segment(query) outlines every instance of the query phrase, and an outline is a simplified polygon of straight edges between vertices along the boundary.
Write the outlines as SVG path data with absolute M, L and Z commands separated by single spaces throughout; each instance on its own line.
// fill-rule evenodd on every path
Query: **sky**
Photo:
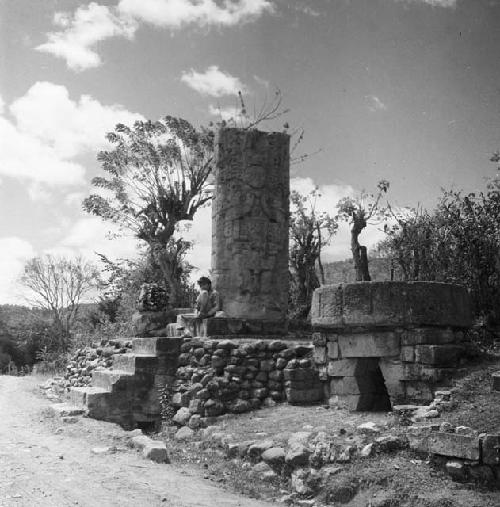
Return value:
M 81 200 L 91 192 L 91 178 L 104 173 L 95 158 L 98 151 L 107 147 L 104 135 L 118 123 L 132 124 L 136 119 L 158 119 L 164 115 L 181 116 L 198 127 L 231 116 L 238 105 L 237 92 L 242 91 L 249 112 L 270 102 L 279 88 L 287 114 L 262 129 L 281 130 L 285 122 L 305 135 L 293 155 L 310 154 L 304 162 L 291 165 L 291 187 L 305 193 L 319 185 L 322 195 L 317 207 L 335 215 L 335 205 L 341 197 L 375 189 L 378 179 L 390 180 L 389 198 L 393 206 L 434 206 L 443 187 L 470 191 L 481 189 L 497 169 L 488 159 L 500 146 L 498 123 L 500 106 L 500 0 L 102 0 L 88 3 L 80 0 L 0 0 L 0 303 L 19 302 L 23 292 L 17 282 L 27 259 L 48 253 L 70 256 L 82 254 L 96 261 L 95 251 L 115 258 L 136 256 L 137 242 L 128 236 L 110 238 L 111 226 L 81 211 Z M 205 275 L 210 267 L 210 208 L 199 212 L 188 236 L 196 242 L 189 260 Z M 325 261 L 349 258 L 349 232 L 344 225 L 324 253 Z M 383 236 L 377 227 L 369 227 L 360 239 L 370 247 Z

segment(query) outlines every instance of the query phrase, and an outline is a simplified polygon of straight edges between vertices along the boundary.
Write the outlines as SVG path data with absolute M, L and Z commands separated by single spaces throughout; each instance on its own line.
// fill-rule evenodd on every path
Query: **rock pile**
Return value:
M 71 387 L 82 387 L 90 385 L 93 371 L 98 367 L 105 368 L 110 368 L 113 364 L 113 359 L 115 355 L 130 352 L 132 348 L 132 342 L 128 340 L 104 340 L 94 343 L 89 346 L 77 349 L 74 354 L 70 359 L 66 368 L 67 370 L 63 378 L 60 382 L 61 386 L 68 389 Z
M 365 458 L 375 454 L 393 452 L 407 447 L 406 437 L 387 433 L 386 428 L 382 428 L 370 422 L 348 432 L 344 430 L 335 434 L 320 429 L 309 431 L 301 431 L 293 433 L 286 432 L 259 440 L 235 441 L 231 435 L 217 431 L 212 427 L 200 431 L 200 437 L 206 441 L 202 444 L 220 447 L 229 459 L 242 460 L 241 468 L 251 470 L 263 480 L 271 480 L 280 476 L 289 477 L 293 495 L 310 497 L 314 495 L 331 480 L 332 476 L 338 473 L 355 458 Z
M 234 340 L 202 340 L 194 338 L 185 338 L 178 361 L 179 365 L 169 402 L 178 410 L 173 421 L 181 426 L 188 425 L 193 429 L 207 423 L 207 419 L 226 413 L 241 413 L 287 400 L 292 403 L 311 403 L 322 400 L 323 390 L 317 374 L 309 357 L 312 351 L 311 347 L 289 343 L 279 340 L 240 341 Z

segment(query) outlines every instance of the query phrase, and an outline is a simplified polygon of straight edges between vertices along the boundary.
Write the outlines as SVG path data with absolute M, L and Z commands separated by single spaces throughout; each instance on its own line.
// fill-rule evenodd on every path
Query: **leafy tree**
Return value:
M 205 129 L 197 130 L 190 123 L 183 119 L 167 116 L 159 121 L 137 121 L 132 128 L 120 124 L 116 126 L 115 131 L 107 134 L 106 139 L 115 146 L 113 150 L 100 152 L 98 158 L 107 177 L 95 177 L 92 181 L 94 186 L 105 190 L 109 196 L 94 194 L 84 199 L 83 206 L 86 211 L 131 231 L 140 239 L 147 243 L 169 289 L 171 303 L 175 306 L 179 303 L 181 281 L 184 270 L 183 259 L 191 244 L 181 238 L 175 237 L 180 222 L 192 220 L 197 210 L 211 199 L 208 181 L 213 165 L 213 132 Z
M 99 287 L 99 274 L 95 266 L 81 258 L 70 259 L 45 255 L 47 256 L 32 258 L 25 266 L 21 281 L 31 292 L 29 300 L 33 306 L 46 310 L 50 313 L 52 320 L 52 326 L 59 342 L 53 346 L 62 350 L 68 348 L 71 331 L 77 317 L 81 300 L 88 292 Z
M 387 237 L 380 246 L 388 255 L 395 259 L 399 266 L 404 279 L 439 281 L 463 284 L 470 289 L 476 315 L 499 321 L 500 317 L 498 310 L 500 303 L 500 179 L 496 177 L 489 182 L 485 191 L 466 194 L 456 191 L 443 191 L 435 210 L 414 212 L 403 216 L 399 216 L 396 224 L 386 230 Z
M 359 244 L 359 237 L 361 233 L 367 226 L 370 220 L 376 220 L 385 215 L 385 209 L 380 207 L 380 201 L 383 195 L 386 194 L 389 188 L 389 182 L 386 180 L 380 180 L 377 185 L 378 191 L 377 195 L 371 194 L 367 194 L 363 191 L 359 198 L 346 197 L 340 200 L 337 205 L 338 211 L 337 219 L 345 221 L 349 223 L 351 228 L 351 250 L 353 258 L 356 275 L 356 281 L 371 281 L 368 266 L 367 248 Z
M 321 284 L 316 271 L 316 262 L 318 265 L 322 284 L 325 282 L 321 259 L 322 248 L 330 243 L 332 236 L 336 233 L 338 225 L 336 220 L 324 212 L 318 212 L 316 208 L 317 200 L 321 195 L 317 188 L 305 196 L 296 191 L 291 192 L 290 240 L 291 296 L 292 317 L 305 319 L 309 313 L 313 291 Z

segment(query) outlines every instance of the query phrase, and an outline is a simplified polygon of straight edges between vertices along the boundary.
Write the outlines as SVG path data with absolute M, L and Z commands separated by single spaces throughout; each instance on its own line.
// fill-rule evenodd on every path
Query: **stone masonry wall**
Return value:
M 291 403 L 311 403 L 323 400 L 323 388 L 311 359 L 312 347 L 299 344 L 292 344 L 278 340 L 254 340 L 246 342 L 235 340 L 203 340 L 195 338 L 185 338 L 181 351 L 171 402 L 178 409 L 173 421 L 181 425 L 187 424 L 194 429 L 205 423 L 206 419 L 228 413 L 239 413 L 273 405 L 278 402 L 287 401 Z
M 315 291 L 311 310 L 314 333 L 314 360 L 319 370 L 320 377 L 325 383 L 332 404 L 340 404 L 354 410 L 390 409 L 391 404 L 409 401 L 431 401 L 437 387 L 445 385 L 459 366 L 465 349 L 464 332 L 472 323 L 470 301 L 466 289 L 457 285 L 429 282 L 359 282 L 351 284 L 324 286 Z

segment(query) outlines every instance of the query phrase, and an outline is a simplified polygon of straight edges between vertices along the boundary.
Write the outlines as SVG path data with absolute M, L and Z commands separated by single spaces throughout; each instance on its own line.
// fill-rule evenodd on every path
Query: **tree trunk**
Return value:
M 367 248 L 359 244 L 358 238 L 360 231 L 358 233 L 357 229 L 353 228 L 351 235 L 351 251 L 353 256 L 354 266 L 356 277 L 356 281 L 370 281 L 371 279 L 369 272 L 368 265 Z

